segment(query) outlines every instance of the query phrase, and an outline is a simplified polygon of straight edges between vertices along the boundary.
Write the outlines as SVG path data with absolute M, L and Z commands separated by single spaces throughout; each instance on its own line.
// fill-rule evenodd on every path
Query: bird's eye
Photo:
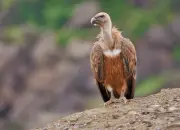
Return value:
M 99 16 L 102 18 L 104 18 L 104 15 Z

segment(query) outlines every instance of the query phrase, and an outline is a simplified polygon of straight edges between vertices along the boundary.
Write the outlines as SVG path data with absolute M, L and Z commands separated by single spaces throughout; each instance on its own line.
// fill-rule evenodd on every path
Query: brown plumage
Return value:
M 91 51 L 90 58 L 91 68 L 98 87 L 99 87 L 100 92 L 103 99 L 105 103 L 105 105 L 110 103 L 112 102 L 111 98 L 112 94 L 116 98 L 124 99 L 122 100 L 126 103 L 126 99 L 130 99 L 134 98 L 134 92 L 136 81 L 136 64 L 137 60 L 136 56 L 136 52 L 135 48 L 133 44 L 129 39 L 125 38 L 121 35 L 121 33 L 116 27 L 112 27 L 112 25 L 110 17 L 107 13 L 101 12 L 97 14 L 91 19 L 91 23 L 95 25 L 95 26 L 99 26 L 101 30 L 100 35 L 99 33 L 97 37 L 98 39 L 94 44 Z

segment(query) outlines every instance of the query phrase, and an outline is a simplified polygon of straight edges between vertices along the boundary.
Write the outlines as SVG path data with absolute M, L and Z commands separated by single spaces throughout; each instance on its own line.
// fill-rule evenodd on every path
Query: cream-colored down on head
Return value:
M 101 30 L 100 35 L 102 35 L 101 37 L 103 41 L 104 42 L 100 42 L 102 43 L 100 44 L 102 48 L 105 55 L 111 57 L 116 56 L 122 51 L 119 49 L 114 48 L 115 43 L 114 42 L 112 35 L 112 22 L 110 17 L 107 13 L 103 12 L 101 12 L 97 14 L 92 18 L 91 19 L 91 25 L 92 23 L 95 27 L 96 26 L 100 27 Z

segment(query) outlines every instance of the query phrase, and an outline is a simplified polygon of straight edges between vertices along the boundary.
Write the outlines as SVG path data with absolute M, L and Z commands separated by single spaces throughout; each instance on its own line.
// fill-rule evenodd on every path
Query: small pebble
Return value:
M 152 105 L 149 107 L 155 111 L 164 112 L 165 112 L 165 109 L 159 105 Z
M 119 117 L 119 115 L 115 114 L 113 114 L 112 117 L 114 119 L 118 119 Z
M 163 107 L 159 107 L 157 110 L 161 112 L 165 112 L 165 109 Z
M 73 128 L 75 129 L 79 128 L 79 125 L 74 125 Z
M 138 113 L 135 111 L 129 111 L 128 114 L 131 115 L 136 115 Z
M 72 122 L 77 121 L 79 119 L 77 118 L 70 118 L 69 120 Z
M 152 105 L 149 107 L 153 108 L 157 108 L 161 106 L 159 105 Z
M 136 121 L 132 120 L 128 123 L 133 124 L 135 124 L 135 122 Z
M 92 121 L 93 120 L 88 120 L 87 122 L 86 120 L 86 125 L 91 123 Z
M 173 107 L 169 107 L 168 110 L 170 112 L 177 110 L 178 110 L 178 108 L 171 106 Z
M 147 111 L 150 112 L 154 112 L 154 109 L 152 108 L 148 108 Z
M 144 115 L 147 115 L 151 112 L 145 111 L 141 113 Z
M 62 130 L 69 130 L 69 128 L 67 127 Z
M 105 128 L 111 127 L 110 126 L 109 122 L 107 122 L 104 124 Z
M 171 122 L 175 121 L 175 118 L 171 118 L 173 117 L 169 118 L 170 123 Z
M 152 125 L 153 124 L 149 121 L 143 121 L 143 123 L 144 123 L 148 126 L 146 127 L 151 127 Z
M 168 128 L 175 127 L 180 127 L 180 121 L 175 121 L 171 123 L 170 124 L 168 127 Z

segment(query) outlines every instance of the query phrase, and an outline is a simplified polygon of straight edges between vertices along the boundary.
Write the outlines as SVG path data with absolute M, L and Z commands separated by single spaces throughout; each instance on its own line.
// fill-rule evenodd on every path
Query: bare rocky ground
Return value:
M 180 130 L 180 90 L 178 87 L 173 89 L 162 89 L 161 92 L 156 94 L 145 97 L 138 97 L 132 100 L 125 105 L 121 103 L 111 104 L 108 108 L 102 107 L 97 108 L 74 114 L 63 118 L 53 123 L 48 124 L 45 128 L 37 128 L 36 130 L 77 130 L 81 129 L 90 130 L 108 129 L 113 130 L 165 130 Z

